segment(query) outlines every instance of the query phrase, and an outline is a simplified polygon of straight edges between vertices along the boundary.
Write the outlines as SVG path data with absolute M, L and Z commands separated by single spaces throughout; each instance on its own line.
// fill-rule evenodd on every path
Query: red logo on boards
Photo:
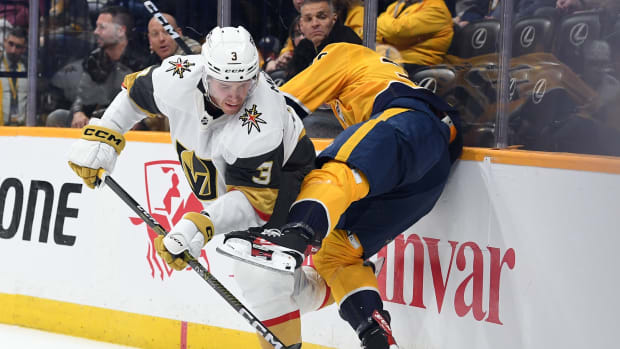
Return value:
M 490 246 L 481 247 L 475 242 L 441 241 L 435 238 L 421 237 L 416 234 L 412 234 L 405 238 L 401 233 L 394 241 L 394 253 L 388 255 L 386 246 L 376 256 L 386 258 L 386 263 L 393 263 L 393 276 L 388 277 L 385 265 L 378 276 L 379 289 L 383 300 L 390 302 L 424 309 L 435 300 L 437 312 L 441 313 L 444 306 L 451 306 L 458 317 L 472 316 L 475 320 L 503 325 L 500 319 L 500 309 L 501 279 L 510 276 L 510 271 L 514 269 L 516 257 L 514 249 L 508 248 L 503 251 L 499 248 Z M 408 247 L 412 247 L 414 258 L 404 252 Z M 447 297 L 453 301 L 451 305 L 443 300 Z M 430 288 L 433 292 L 424 292 Z M 424 283 L 430 279 L 432 283 Z M 406 281 L 413 284 L 405 285 Z M 389 287 L 392 292 L 386 292 Z
M 166 160 L 145 163 L 144 167 L 145 173 L 146 209 L 155 220 L 168 231 L 188 212 L 200 212 L 203 208 L 202 203 L 197 199 L 188 186 L 181 183 L 184 179 L 183 169 L 178 161 Z M 135 225 L 144 225 L 149 241 L 146 254 L 152 277 L 163 279 L 170 276 L 173 270 L 157 255 L 154 246 L 154 240 L 157 234 L 138 217 L 130 217 L 130 221 Z M 207 269 L 209 269 L 209 263 L 204 249 L 201 253 L 201 258 L 206 264 Z

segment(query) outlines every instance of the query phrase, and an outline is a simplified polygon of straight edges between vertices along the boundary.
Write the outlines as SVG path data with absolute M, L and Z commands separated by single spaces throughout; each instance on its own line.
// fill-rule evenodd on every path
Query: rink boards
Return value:
M 620 158 L 527 152 L 513 150 L 467 149 L 455 167 L 442 198 L 431 213 L 378 253 L 387 259 L 379 278 L 382 295 L 393 318 L 393 331 L 402 348 L 561 348 L 608 347 L 615 341 L 620 301 L 616 295 L 620 282 L 616 276 L 620 263 L 615 255 L 620 244 Z M 153 232 L 108 189 L 90 190 L 66 166 L 67 149 L 79 134 L 78 130 L 0 127 L 0 139 L 4 164 L 0 172 L 0 322 L 9 323 L 144 348 L 256 348 L 257 342 L 250 326 L 193 271 L 172 272 L 152 249 Z M 113 172 L 114 178 L 164 226 L 170 226 L 186 211 L 196 208 L 167 134 L 129 132 L 128 143 Z M 355 335 L 338 316 L 334 304 L 323 311 L 302 315 L 304 348 L 359 348 Z M 201 259 L 202 264 L 237 295 L 228 260 L 215 252 L 216 241 L 209 243 Z M 179 180 L 176 195 L 170 195 L 175 176 Z M 317 148 L 324 147 L 327 142 L 316 141 Z

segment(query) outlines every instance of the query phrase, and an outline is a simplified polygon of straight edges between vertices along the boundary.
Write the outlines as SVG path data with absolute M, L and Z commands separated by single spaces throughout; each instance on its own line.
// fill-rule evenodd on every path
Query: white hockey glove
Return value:
M 94 188 L 97 177 L 97 172 L 101 167 L 110 173 L 113 169 L 118 155 L 123 149 L 125 145 L 125 140 L 122 134 L 117 130 L 102 126 L 102 120 L 95 118 L 90 120 L 90 124 L 83 127 L 82 138 L 73 143 L 70 150 L 68 158 L 69 165 L 78 176 L 82 178 L 88 187 Z
M 200 257 L 201 251 L 207 242 L 213 237 L 214 231 L 213 223 L 207 215 L 195 212 L 189 212 L 184 215 L 182 219 L 178 222 L 166 236 L 158 236 L 154 241 L 156 250 L 159 256 L 171 267 L 176 270 L 182 270 L 187 267 L 189 259 L 183 252 L 187 250 L 194 259 Z

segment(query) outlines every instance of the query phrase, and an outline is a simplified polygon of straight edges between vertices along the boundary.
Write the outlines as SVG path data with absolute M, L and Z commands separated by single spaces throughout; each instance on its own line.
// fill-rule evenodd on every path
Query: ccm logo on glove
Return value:
M 212 239 L 214 232 L 213 224 L 208 215 L 196 212 L 188 212 L 183 217 L 171 230 L 166 236 L 158 236 L 154 241 L 155 248 L 159 256 L 171 267 L 176 270 L 182 270 L 187 268 L 188 262 L 191 258 L 196 259 L 200 257 L 202 249 L 208 241 Z M 191 256 L 182 253 L 187 250 Z
M 83 128 L 83 133 L 82 138 L 87 140 L 104 142 L 104 143 L 108 144 L 114 148 L 118 154 L 122 151 L 125 145 L 125 139 L 120 133 L 113 130 L 104 127 L 93 125 L 88 125 Z
M 171 235 L 170 240 L 175 242 L 180 246 L 178 247 L 183 247 L 184 245 L 180 240 L 173 236 L 172 237 Z

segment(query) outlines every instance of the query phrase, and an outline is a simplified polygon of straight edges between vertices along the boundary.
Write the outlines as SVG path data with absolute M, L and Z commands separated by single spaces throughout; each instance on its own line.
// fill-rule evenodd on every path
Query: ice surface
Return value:
M 90 340 L 82 338 L 64 335 L 11 325 L 0 324 L 0 348 L 23 349 L 82 349 L 86 348 L 91 349 L 110 349 L 133 348 L 125 346 Z

